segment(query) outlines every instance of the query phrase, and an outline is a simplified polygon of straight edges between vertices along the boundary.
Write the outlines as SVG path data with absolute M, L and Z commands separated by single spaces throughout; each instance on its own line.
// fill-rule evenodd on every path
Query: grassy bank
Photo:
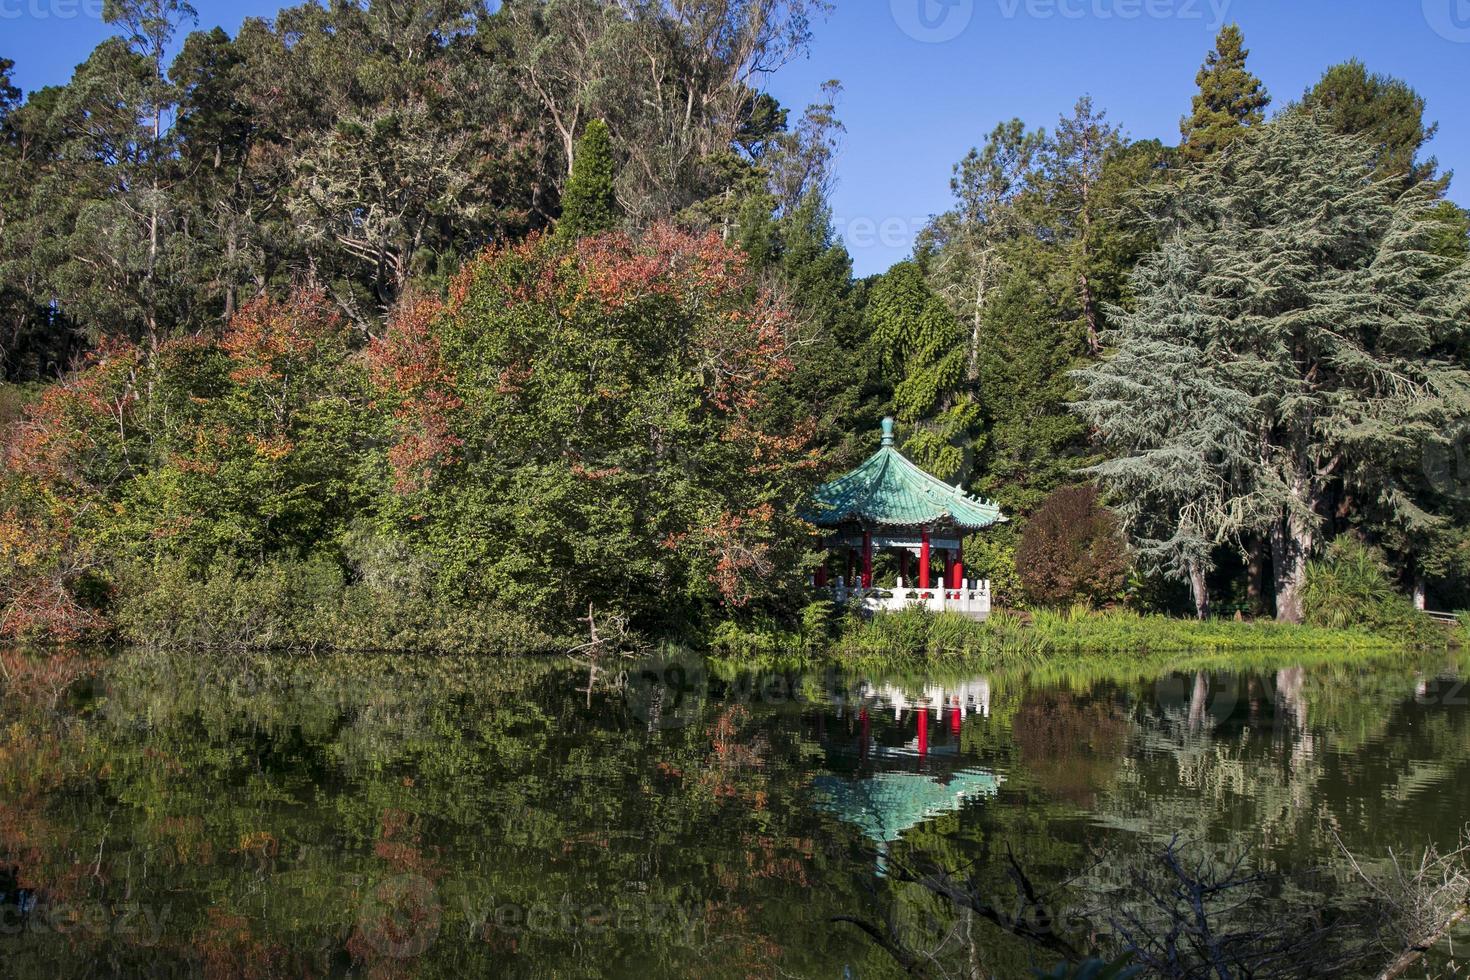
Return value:
M 713 643 L 716 656 L 750 662 L 832 661 L 860 667 L 949 666 L 989 670 L 1064 668 L 1087 662 L 1125 661 L 1131 665 L 1187 663 L 1191 666 L 1237 666 L 1283 654 L 1303 655 L 1386 654 L 1457 645 L 1464 635 L 1427 623 L 1389 635 L 1361 629 L 1330 629 L 1273 622 L 1196 621 L 1122 611 L 998 613 L 981 623 L 953 614 L 934 614 L 918 609 L 866 619 L 854 616 L 839 619 L 824 638 L 814 629 L 798 632 L 722 629 Z

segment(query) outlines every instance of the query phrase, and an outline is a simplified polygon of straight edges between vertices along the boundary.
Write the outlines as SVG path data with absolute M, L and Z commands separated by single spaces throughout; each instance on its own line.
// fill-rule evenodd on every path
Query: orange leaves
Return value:
M 395 403 L 394 419 L 399 441 L 387 453 L 395 478 L 395 491 L 402 495 L 426 488 L 437 468 L 452 464 L 463 441 L 453 430 L 451 420 L 463 403 L 455 392 L 455 376 L 445 363 L 438 337 L 432 330 L 443 309 L 441 302 L 428 297 L 410 295 L 400 304 L 382 337 L 375 338 L 368 348 L 368 361 L 373 383 Z
M 724 601 L 735 607 L 746 605 L 754 595 L 752 579 L 765 577 L 772 571 L 771 556 L 771 534 L 776 515 L 774 505 L 765 503 L 738 514 L 722 513 L 713 525 L 702 529 L 701 539 L 715 561 L 713 580 Z
M 577 242 L 575 255 L 589 293 L 610 310 L 618 310 L 651 296 L 680 297 L 699 295 L 718 299 L 747 289 L 750 284 L 743 252 L 725 246 L 714 231 L 698 236 L 665 223 L 649 228 L 637 241 L 621 232 L 589 237 Z
M 259 382 L 278 382 L 293 374 L 299 374 L 322 346 L 345 346 L 346 325 L 322 291 L 297 290 L 285 303 L 263 296 L 240 309 L 231 320 L 219 344 L 234 364 L 229 377 L 238 384 L 247 385 Z
M 108 437 L 125 435 L 131 411 L 139 399 L 137 379 L 142 359 L 140 349 L 128 342 L 104 341 L 81 369 L 46 389 L 38 402 L 27 409 L 22 418 L 7 430 L 4 442 L 4 464 L 11 473 L 48 481 L 70 481 L 83 476 L 85 454 L 96 445 L 90 434 L 103 427 Z

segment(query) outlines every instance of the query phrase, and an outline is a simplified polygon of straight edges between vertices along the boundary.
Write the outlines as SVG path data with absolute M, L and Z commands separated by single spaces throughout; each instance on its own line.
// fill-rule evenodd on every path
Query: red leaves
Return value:
M 715 559 L 714 582 L 725 602 L 734 607 L 744 606 L 754 596 L 751 578 L 763 578 L 771 573 L 771 534 L 776 514 L 773 505 L 765 503 L 738 514 L 722 513 L 712 525 L 703 529 L 701 535 L 704 545 Z
M 229 375 L 237 384 L 246 385 L 258 382 L 278 382 L 295 373 L 299 373 L 321 346 L 329 344 L 342 345 L 345 341 L 346 326 L 342 318 L 333 311 L 325 294 L 318 290 L 298 290 L 284 303 L 264 296 L 246 305 L 234 315 L 219 344 L 235 365 Z
M 588 292 L 610 310 L 618 310 L 652 296 L 701 296 L 719 298 L 748 289 L 750 282 L 743 252 L 725 246 L 714 231 L 698 236 L 664 223 L 651 227 L 637 240 L 620 233 L 593 236 L 578 241 L 575 255 Z
M 400 304 L 383 336 L 375 339 L 368 348 L 368 362 L 374 384 L 396 403 L 393 414 L 399 441 L 387 452 L 395 477 L 395 491 L 404 495 L 426 488 L 435 470 L 453 463 L 463 440 L 455 434 L 450 421 L 463 404 L 455 392 L 455 375 L 445 364 L 439 340 L 432 330 L 444 307 L 432 298 L 410 295 Z

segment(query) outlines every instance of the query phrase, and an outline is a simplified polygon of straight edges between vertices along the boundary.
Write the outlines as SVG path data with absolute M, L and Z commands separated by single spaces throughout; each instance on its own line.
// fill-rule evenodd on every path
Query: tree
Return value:
M 1261 81 L 1246 68 L 1249 51 L 1244 48 L 1242 32 L 1236 24 L 1223 27 L 1195 80 L 1199 91 L 1193 98 L 1192 114 L 1181 121 L 1182 153 L 1186 160 L 1196 163 L 1212 159 L 1247 129 L 1261 124 L 1271 99 Z
M 165 122 L 177 106 L 177 92 L 167 74 L 168 49 L 181 23 L 197 20 L 197 13 L 187 0 L 104 0 L 103 21 L 121 26 L 128 46 L 149 66 L 146 79 L 136 93 L 139 102 L 132 109 L 146 130 L 135 151 L 137 171 L 133 179 L 135 204 L 122 213 L 135 215 L 147 242 L 142 251 L 138 293 L 147 337 L 154 347 L 173 325 L 164 322 L 159 284 L 170 221 L 165 184 L 170 175 L 173 141 Z
M 572 170 L 562 197 L 562 215 L 557 227 L 557 237 L 568 242 L 583 236 L 611 230 L 615 227 L 620 213 L 614 191 L 615 163 L 609 130 L 603 121 L 595 119 L 590 122 L 578 143 Z
M 1100 240 L 1109 231 L 1102 217 L 1105 202 L 1102 185 L 1108 162 L 1123 150 L 1126 142 L 1119 128 L 1106 121 L 1106 113 L 1095 110 L 1091 98 L 1084 96 L 1076 105 L 1071 117 L 1062 117 L 1042 159 L 1040 181 L 1055 240 L 1066 243 L 1080 307 L 1085 324 L 1089 354 L 1101 354 L 1101 304 L 1097 292 L 1095 267 L 1107 253 Z
M 1323 126 L 1339 134 L 1361 136 L 1374 145 L 1378 176 L 1401 178 L 1406 187 L 1436 178 L 1437 162 L 1433 157 L 1420 161 L 1419 153 L 1438 131 L 1437 124 L 1424 122 L 1425 100 L 1406 83 L 1390 76 L 1369 72 L 1361 61 L 1353 59 L 1328 69 L 1318 83 L 1305 93 L 1301 103 Z
M 707 0 L 676 4 L 634 3 L 610 4 L 589 0 L 515 0 L 496 14 L 516 63 L 513 79 L 549 125 L 564 172 L 569 174 L 575 157 L 575 143 L 587 118 L 605 119 L 625 160 L 618 176 L 618 198 L 635 224 L 648 224 L 724 195 L 776 133 L 767 101 L 756 93 L 762 79 L 809 49 L 812 17 L 829 9 L 824 0 L 757 0 L 747 3 Z
M 1242 138 L 1234 152 L 1151 194 L 1144 208 L 1156 217 L 1162 249 L 1139 266 L 1133 286 L 1139 307 L 1120 319 L 1114 359 L 1080 373 L 1085 395 L 1078 407 L 1117 458 L 1094 469 L 1121 509 L 1145 559 L 1193 579 L 1212 546 L 1252 532 L 1270 541 L 1278 618 L 1300 622 L 1304 567 L 1340 512 L 1375 536 L 1398 536 L 1407 554 L 1445 520 L 1422 463 L 1426 450 L 1470 415 L 1470 375 L 1459 352 L 1470 293 L 1465 263 L 1434 252 L 1433 188 L 1401 193 L 1375 178 L 1377 148 L 1363 140 L 1335 135 L 1296 110 Z
M 915 253 L 921 256 L 930 283 L 969 328 L 966 369 L 971 382 L 979 380 L 985 309 L 994 289 L 1005 279 L 1008 270 L 1006 246 L 1028 231 L 1021 203 L 1031 185 L 1038 159 L 1048 146 L 1045 131 L 1029 131 L 1019 118 L 998 125 L 990 134 L 983 149 L 973 148 L 954 169 L 951 185 L 956 207 L 932 221 L 920 234 Z
M 1079 602 L 1103 602 L 1116 598 L 1121 590 L 1126 564 L 1126 549 L 1117 517 L 1099 502 L 1097 486 L 1090 484 L 1061 488 L 1052 493 L 1027 524 L 1017 554 L 1017 563 L 1028 600 L 1044 606 L 1061 606 Z
M 971 385 L 966 378 L 967 348 L 964 329 L 937 295 L 928 288 L 919 266 L 912 262 L 899 263 L 871 283 L 863 319 L 877 354 L 880 370 L 893 388 L 893 414 L 912 431 L 903 449 L 922 466 L 945 480 L 967 482 L 970 475 L 979 410 Z
M 637 239 L 616 232 L 582 238 L 568 251 L 545 237 L 493 250 L 464 267 L 444 308 L 398 318 L 372 351 L 382 391 L 397 420 L 397 444 L 389 453 L 400 493 L 385 504 L 385 522 L 422 545 L 441 579 L 462 602 L 489 598 L 567 636 L 593 604 L 600 614 L 623 613 L 642 629 L 688 630 L 719 609 L 779 601 L 802 582 L 805 534 L 796 510 L 816 476 L 810 423 L 768 410 L 793 368 L 794 317 L 768 292 L 754 287 L 742 254 L 714 237 L 657 226 Z

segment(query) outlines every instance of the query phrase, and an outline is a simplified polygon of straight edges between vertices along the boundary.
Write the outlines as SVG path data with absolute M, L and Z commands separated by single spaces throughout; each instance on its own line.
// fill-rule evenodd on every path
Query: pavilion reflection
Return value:
M 989 768 L 977 765 L 961 751 L 965 725 L 990 716 L 991 687 L 986 677 L 949 685 L 928 685 L 916 690 L 902 685 L 861 683 L 848 697 L 832 697 L 831 707 L 841 725 L 820 725 L 818 739 L 825 753 L 826 771 L 812 780 L 818 807 L 860 830 L 877 850 L 876 873 L 886 875 L 888 847 L 906 832 L 938 816 L 960 810 L 967 802 L 996 796 L 1004 776 Z

